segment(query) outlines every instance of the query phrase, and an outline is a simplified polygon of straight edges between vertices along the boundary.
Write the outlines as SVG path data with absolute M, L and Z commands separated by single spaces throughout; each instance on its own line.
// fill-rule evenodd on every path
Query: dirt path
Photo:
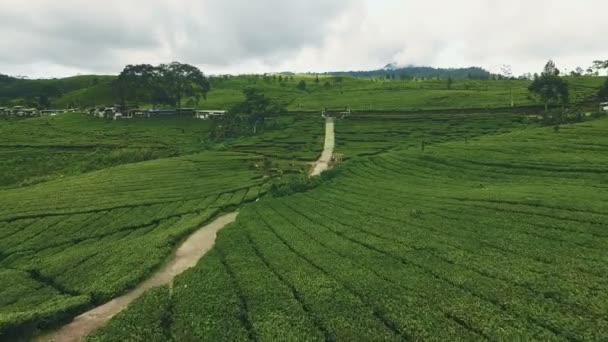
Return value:
M 315 163 L 310 175 L 313 176 L 317 176 L 329 168 L 329 164 L 331 160 L 333 153 L 335 145 L 334 122 L 333 118 L 330 117 L 326 119 L 325 132 L 325 136 L 324 149 L 319 160 Z
M 73 342 L 81 341 L 90 333 L 103 326 L 115 315 L 123 310 L 132 302 L 143 294 L 148 289 L 171 283 L 176 276 L 195 265 L 214 245 L 217 232 L 235 220 L 238 214 L 234 212 L 220 217 L 214 221 L 196 231 L 181 244 L 169 262 L 161 269 L 155 273 L 147 280 L 128 293 L 78 316 L 70 323 L 59 330 L 36 339 L 38 341 Z

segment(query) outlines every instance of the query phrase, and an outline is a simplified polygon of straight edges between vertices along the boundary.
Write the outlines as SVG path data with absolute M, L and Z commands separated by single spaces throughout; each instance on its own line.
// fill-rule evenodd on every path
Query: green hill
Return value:
M 408 110 L 462 108 L 505 108 L 510 106 L 512 96 L 516 106 L 539 105 L 529 95 L 527 88 L 530 81 L 520 80 L 483 80 L 455 79 L 449 90 L 446 79 L 429 78 L 388 80 L 383 77 L 357 77 L 321 75 L 245 75 L 225 77 L 211 77 L 212 87 L 207 100 L 201 100 L 197 105 L 193 99 L 185 99 L 181 105 L 206 109 L 227 109 L 243 99 L 242 91 L 247 87 L 258 87 L 268 96 L 283 103 L 292 111 L 319 111 L 323 108 L 332 108 L 337 109 L 349 107 L 354 110 Z M 96 76 L 92 75 L 50 80 L 18 80 L 10 82 L 0 82 L 0 104 L 33 103 L 41 91 L 48 88 L 52 91 L 51 105 L 56 108 L 101 106 L 114 104 L 118 101 L 113 88 L 114 76 Z M 604 81 L 604 77 L 565 77 L 571 87 L 571 102 L 577 103 L 593 98 Z M 297 88 L 301 80 L 307 83 L 305 89 Z
M 466 145 L 462 140 L 435 145 L 423 151 L 409 150 L 356 159 L 337 169 L 333 180 L 311 191 L 284 198 L 267 198 L 242 209 L 236 223 L 221 233 L 213 251 L 203 258 L 197 267 L 178 277 L 171 293 L 163 288 L 146 295 L 90 339 L 94 341 L 126 340 L 133 332 L 151 332 L 149 339 L 170 340 L 304 340 L 308 341 L 495 340 L 602 340 L 608 333 L 607 259 L 608 185 L 606 157 L 608 120 L 604 120 L 566 126 L 559 130 L 539 128 L 477 139 Z

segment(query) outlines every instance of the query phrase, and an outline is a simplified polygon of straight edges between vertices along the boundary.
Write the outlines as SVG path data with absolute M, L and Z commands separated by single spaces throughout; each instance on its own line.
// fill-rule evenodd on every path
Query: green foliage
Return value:
M 598 92 L 598 98 L 603 101 L 608 101 L 608 77 Z
M 318 186 L 322 183 L 322 179 L 319 177 L 309 177 L 305 175 L 288 175 L 290 176 L 283 177 L 273 180 L 269 189 L 269 194 L 274 197 L 282 197 L 291 195 L 297 193 L 301 192 L 305 192 L 314 188 Z
M 144 296 L 135 301 L 132 305 L 135 309 L 120 313 L 112 320 L 110 324 L 93 333 L 93 334 L 86 339 L 91 342 L 114 341 L 122 341 L 163 342 L 168 340 L 170 335 L 167 329 L 171 319 L 171 311 L 170 290 L 166 287 L 159 287 L 147 291 Z
M 265 191 L 260 173 L 247 167 L 252 160 L 251 156 L 226 152 L 214 152 L 126 165 L 14 190 L 0 191 L 0 271 L 17 270 L 27 271 L 19 282 L 24 289 L 22 295 L 6 297 L 11 304 L 6 310 L 5 325 L 21 331 L 30 324 L 39 325 L 47 321 L 58 322 L 65 310 L 78 311 L 85 305 L 98 304 L 116 296 L 139 283 L 164 261 L 178 242 L 225 208 L 231 208 L 256 198 Z M 56 290 L 44 295 L 45 284 Z M 65 309 L 63 302 L 72 303 Z M 33 317 L 26 320 L 19 317 Z
M 258 128 L 263 128 L 268 118 L 277 116 L 286 113 L 286 109 L 283 105 L 272 100 L 264 95 L 259 89 L 253 88 L 246 88 L 243 92 L 245 96 L 244 101 L 232 107 L 228 114 L 224 116 L 221 120 L 216 121 L 214 128 L 211 133 L 212 138 L 217 139 L 232 138 L 251 133 L 255 135 L 258 133 Z
M 529 95 L 528 87 L 530 83 L 527 79 L 509 80 L 502 79 L 498 80 L 478 79 L 474 77 L 467 79 L 465 74 L 466 81 L 459 81 L 453 84 L 451 90 L 446 90 L 446 76 L 442 78 L 430 77 L 421 78 L 406 77 L 388 81 L 378 81 L 375 77 L 363 78 L 356 78 L 348 76 L 320 76 L 320 83 L 314 83 L 315 75 L 283 75 L 284 82 L 264 82 L 260 76 L 249 75 L 209 78 L 211 88 L 206 99 L 202 98 L 197 102 L 196 96 L 185 96 L 182 101 L 186 104 L 191 98 L 197 108 L 206 109 L 229 109 L 244 100 L 243 90 L 249 87 L 255 87 L 262 91 L 266 97 L 284 105 L 291 111 L 307 110 L 316 112 L 323 108 L 343 108 L 347 106 L 355 110 L 385 110 L 401 110 L 462 108 L 505 108 L 511 106 L 511 89 L 515 106 L 528 106 L 537 104 Z M 114 81 L 117 77 L 103 76 L 80 76 L 75 79 L 47 80 L 20 80 L 26 84 L 50 83 L 62 87 L 69 85 L 59 96 L 50 98 L 52 107 L 65 108 L 69 106 L 82 107 L 91 106 L 112 105 L 120 101 Z M 570 103 L 576 104 L 596 96 L 597 90 L 606 79 L 602 77 L 567 77 L 570 93 Z M 127 103 L 137 103 L 146 107 L 151 107 L 153 103 L 175 103 L 164 91 L 159 91 L 154 94 L 146 94 L 138 90 L 137 98 L 127 97 Z M 6 94 L 5 103 L 21 101 L 20 93 L 4 92 L 0 81 L 0 94 Z M 306 91 L 301 91 L 296 87 L 301 80 L 306 84 Z M 37 103 L 38 97 L 27 95 L 33 103 Z M 16 89 L 18 83 L 12 83 L 6 87 Z M 332 86 L 327 88 L 324 82 L 329 82 Z M 462 79 L 454 75 L 453 80 Z
M 0 186 L 10 186 L 25 185 L 123 164 L 167 157 L 204 150 L 206 147 L 203 143 L 210 131 L 211 122 L 186 118 L 155 118 L 143 120 L 117 121 L 109 121 L 77 113 L 68 113 L 54 117 L 44 117 L 15 121 L 0 121 L 0 133 L 6 140 L 0 147 Z
M 300 80 L 300 81 L 296 87 L 298 90 L 302 91 L 306 91 L 307 87 L 306 81 L 304 80 Z
M 535 76 L 533 81 L 528 90 L 538 96 L 545 105 L 545 109 L 548 110 L 549 103 L 557 103 L 564 105 L 568 103 L 570 98 L 568 83 L 559 76 L 560 72 L 555 65 L 553 61 L 550 60 L 545 66 L 544 70 L 540 76 Z
M 194 97 L 197 104 L 202 96 L 205 99 L 210 88 L 210 84 L 208 80 L 200 70 L 193 66 L 177 62 L 173 62 L 169 64 L 162 64 L 155 67 L 146 64 L 138 65 L 127 65 L 118 77 L 115 88 L 124 106 L 127 99 L 131 99 L 136 102 L 142 98 L 147 99 L 149 103 L 156 104 L 169 104 L 177 107 L 181 107 L 181 102 L 184 97 Z
M 264 195 L 269 186 L 262 170 L 254 166 L 262 157 L 286 173 L 297 172 L 318 155 L 323 140 L 322 119 L 305 115 L 277 116 L 268 121 L 268 132 L 251 137 L 229 140 L 216 148 L 206 139 L 211 122 L 187 118 L 171 118 L 122 121 L 108 121 L 77 113 L 15 121 L 0 121 L 0 131 L 8 142 L 0 148 L 0 166 L 8 186 L 0 191 L 0 329 L 0 337 L 36 333 L 38 329 L 72 318 L 85 308 L 111 299 L 137 284 L 164 262 L 177 243 L 223 210 L 231 210 Z M 127 333 L 123 324 L 117 334 Z M 146 309 L 151 319 L 158 316 Z
M 600 340 L 608 334 L 608 323 L 601 318 L 608 310 L 605 251 L 608 246 L 606 232 L 606 172 L 608 165 L 605 156 L 607 120 L 562 126 L 556 135 L 551 127 L 528 129 L 507 134 L 473 139 L 468 145 L 455 141 L 435 145 L 426 151 L 402 150 L 354 160 L 342 166 L 340 174 L 329 183 L 308 191 L 281 198 L 266 198 L 242 209 L 236 223 L 219 234 L 215 249 L 194 268 L 177 279 L 173 294 L 171 331 L 175 340 L 304 340 L 308 341 L 395 340 Z

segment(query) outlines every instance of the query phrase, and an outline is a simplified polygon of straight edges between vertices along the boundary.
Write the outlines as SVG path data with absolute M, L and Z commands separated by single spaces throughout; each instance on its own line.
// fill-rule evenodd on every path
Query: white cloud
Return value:
M 60 0 L 0 0 L 0 73 L 38 76 L 66 75 L 78 72 L 117 73 L 124 65 L 132 63 L 157 63 L 177 60 L 198 65 L 208 73 L 236 73 L 292 70 L 297 71 L 322 71 L 378 68 L 389 62 L 447 67 L 478 66 L 493 68 L 502 64 L 511 64 L 516 73 L 539 70 L 547 59 L 552 58 L 563 68 L 588 67 L 593 59 L 608 58 L 608 48 L 603 39 L 608 33 L 608 23 L 605 19 L 608 3 L 601 0 L 538 0 L 534 1 L 462 0 L 458 1 L 426 0 L 163 0 Z

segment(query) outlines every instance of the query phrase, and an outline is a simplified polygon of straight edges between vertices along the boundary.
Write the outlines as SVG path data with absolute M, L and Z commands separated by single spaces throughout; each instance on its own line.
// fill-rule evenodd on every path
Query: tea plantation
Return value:
M 608 336 L 608 233 L 608 160 L 604 154 L 608 147 L 608 119 L 582 123 L 554 128 L 532 128 L 500 135 L 428 145 L 425 150 L 409 149 L 356 158 L 332 172 L 325 184 L 313 190 L 285 198 L 268 198 L 243 208 L 235 224 L 221 232 L 215 248 L 198 265 L 178 278 L 171 292 L 160 289 L 150 293 L 89 339 L 97 342 L 141 338 L 133 333 L 147 331 L 146 340 L 228 340 L 232 341 L 317 340 L 364 341 L 379 340 L 486 340 L 599 341 Z

